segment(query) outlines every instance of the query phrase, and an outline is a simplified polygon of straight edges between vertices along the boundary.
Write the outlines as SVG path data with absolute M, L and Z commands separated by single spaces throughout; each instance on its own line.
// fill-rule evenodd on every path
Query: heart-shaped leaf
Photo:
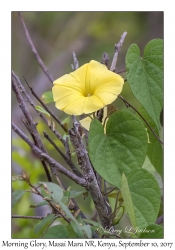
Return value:
M 159 225 L 156 224 L 152 224 L 147 227 L 146 228 L 139 236 L 139 238 L 152 239 L 159 239 L 163 238 L 163 227 Z
M 147 127 L 147 132 L 149 136 L 149 139 L 150 143 L 148 143 L 147 151 L 147 155 L 149 158 L 152 164 L 160 175 L 162 176 L 163 172 L 163 151 L 161 143 L 158 140 L 151 131 L 145 123 L 146 129 Z M 159 135 L 159 133 L 157 128 L 155 124 L 143 107 L 140 107 L 138 110 L 143 116 L 148 123 L 156 134 L 158 137 Z
M 154 39 L 149 42 L 146 46 L 144 52 L 143 57 L 140 57 L 140 52 L 139 47 L 135 44 L 131 45 L 128 50 L 126 57 L 127 79 L 133 93 L 136 98 L 142 105 L 148 113 L 155 123 L 158 129 L 160 128 L 160 113 L 162 109 L 163 105 L 163 39 Z
M 122 195 L 124 200 L 124 206 L 129 216 L 131 223 L 134 228 L 138 227 L 141 229 L 146 227 L 151 224 L 155 223 L 159 211 L 161 198 L 160 189 L 157 182 L 151 173 L 144 169 L 135 170 L 130 172 L 126 178 L 125 174 L 122 175 L 121 188 Z
M 96 171 L 108 182 L 117 187 L 120 187 L 121 177 L 121 173 L 128 173 L 132 170 L 136 169 L 141 168 L 146 156 L 147 144 L 147 136 L 145 128 L 139 118 L 127 111 L 117 111 L 110 116 L 106 127 L 106 134 L 104 134 L 104 129 L 102 125 L 99 121 L 95 119 L 91 123 L 89 134 L 89 155 L 92 163 Z

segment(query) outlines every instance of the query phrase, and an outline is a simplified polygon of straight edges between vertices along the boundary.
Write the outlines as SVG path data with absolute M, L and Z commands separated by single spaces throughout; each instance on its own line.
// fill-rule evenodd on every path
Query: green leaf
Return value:
M 48 200 L 52 200 L 52 197 L 50 193 L 43 188 L 41 188 L 41 193 L 44 198 L 46 198 L 46 197 L 50 199 Z
M 127 74 L 126 72 L 127 79 L 133 93 L 136 98 L 142 105 L 148 113 L 155 123 L 158 129 L 160 128 L 160 113 L 162 109 L 163 105 L 163 39 L 154 39 L 147 44 L 145 48 L 143 57 L 140 57 L 140 52 L 139 47 L 135 44 L 131 45 L 128 50 L 126 57 L 126 62 Z
M 147 155 L 149 158 L 152 164 L 160 175 L 162 176 L 163 172 L 163 151 L 161 143 L 158 140 L 151 131 L 145 123 L 145 127 L 147 128 L 147 132 L 149 136 L 149 139 L 150 143 L 148 143 L 147 151 Z M 150 117 L 143 107 L 140 107 L 138 110 L 142 115 L 151 127 L 156 134 L 158 136 L 159 136 L 159 132 L 157 128 L 157 127 L 154 122 Z M 143 123 L 143 120 L 142 121 Z
M 86 219 L 83 219 L 83 221 L 94 226 L 103 230 L 104 230 L 103 226 L 99 223 L 95 221 Z
M 84 191 L 72 191 L 74 190 L 70 191 L 70 198 L 74 198 L 77 197 L 82 194 L 86 192 Z
M 30 208 L 34 208 L 46 205 L 48 205 L 50 204 L 46 201 L 42 201 L 44 202 L 41 202 L 37 204 L 32 204 L 31 203 Z
M 92 234 L 91 227 L 88 225 L 84 225 L 80 223 L 78 223 L 78 224 L 72 221 L 70 222 L 72 223 L 70 223 L 76 234 L 81 238 L 86 238 L 84 237 L 92 238 Z
M 46 217 L 40 222 L 35 226 L 34 230 L 34 234 L 36 234 L 42 230 L 44 227 L 45 229 L 46 224 L 48 226 L 50 224 L 55 220 L 55 215 L 54 214 L 50 214 Z
M 49 117 L 50 119 L 50 114 L 41 107 L 39 106 L 35 106 L 36 110 L 37 110 L 42 113 L 46 115 L 48 119 Z
M 54 102 L 53 97 L 53 95 L 51 91 L 47 92 L 46 92 L 42 94 L 41 99 L 45 104 L 51 103 Z
M 152 239 L 162 239 L 163 237 L 163 227 L 159 225 L 156 224 L 153 224 L 149 225 L 144 231 L 146 232 L 142 232 L 139 236 L 139 238 Z
M 129 216 L 132 226 L 136 228 L 137 227 L 142 228 L 146 227 L 151 224 L 155 223 L 159 211 L 161 198 L 160 189 L 157 182 L 153 176 L 146 169 L 142 169 L 132 171 L 128 174 L 126 179 L 125 173 L 122 175 L 121 188 L 122 195 L 124 200 L 124 206 Z
M 121 177 L 122 172 L 127 173 L 135 169 L 141 168 L 146 156 L 147 144 L 147 136 L 145 128 L 139 118 L 133 114 L 127 111 L 117 111 L 110 116 L 106 127 L 106 136 L 104 133 L 104 129 L 102 125 L 98 120 L 94 119 L 91 123 L 89 134 L 89 155 L 92 163 L 96 171 L 108 182 L 117 187 L 120 187 Z
M 59 201 L 59 204 L 62 210 L 65 212 L 66 216 L 76 223 L 78 222 L 76 220 L 66 205 L 61 201 Z
M 92 238 L 92 231 L 90 225 L 84 225 L 83 224 L 82 229 L 85 233 L 88 238 Z
M 55 203 L 59 203 L 63 197 L 63 191 L 57 184 L 49 182 L 40 182 L 49 192 L 52 198 Z
M 68 238 L 70 239 L 70 238 L 74 239 L 77 238 L 77 235 L 70 224 L 66 226 L 66 228 L 69 234 Z
M 25 192 L 26 191 L 20 190 L 16 190 L 18 191 L 14 191 L 12 194 L 12 207 L 19 201 Z
M 63 196 L 63 191 L 57 184 L 48 182 L 40 182 L 45 188 L 46 189 L 48 190 L 54 202 L 58 204 L 65 213 L 67 217 L 71 219 L 76 223 L 78 222 L 76 220 L 66 205 L 62 202 Z
M 62 201 L 65 205 L 69 200 L 70 198 L 74 198 L 79 196 L 80 195 L 85 193 L 85 191 L 71 191 L 69 187 L 65 192 L 64 190 L 64 196 L 62 200 Z
M 118 224 L 124 213 L 124 207 L 123 206 L 119 206 L 117 209 L 117 213 L 116 213 L 115 217 L 112 222 L 112 225 L 114 225 Z
M 69 234 L 65 226 L 61 225 L 55 225 L 57 226 L 53 226 L 48 229 L 46 233 L 47 234 L 44 234 L 42 238 L 49 239 L 64 239 L 68 238 Z
M 121 186 L 121 190 L 124 201 L 124 206 L 130 219 L 132 225 L 135 227 L 137 226 L 137 224 L 135 212 L 134 206 L 131 195 L 127 179 L 124 173 L 122 175 Z
M 62 202 L 67 205 L 67 204 L 69 201 L 70 195 L 70 191 L 71 187 L 69 187 L 65 192 L 64 190 L 64 195 L 62 199 Z

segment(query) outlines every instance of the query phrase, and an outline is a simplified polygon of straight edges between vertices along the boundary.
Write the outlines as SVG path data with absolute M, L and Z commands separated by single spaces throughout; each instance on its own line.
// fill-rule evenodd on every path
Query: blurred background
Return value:
M 163 38 L 163 12 L 93 12 L 22 12 L 23 17 L 31 37 L 40 56 L 54 79 L 72 71 L 71 65 L 73 62 L 72 52 L 75 51 L 80 66 L 88 62 L 92 59 L 101 62 L 103 52 L 108 53 L 110 66 L 114 52 L 114 45 L 119 42 L 120 37 L 125 30 L 128 33 L 126 37 L 119 56 L 117 64 L 117 71 L 125 70 L 125 58 L 128 47 L 135 42 L 140 48 L 142 56 L 144 48 L 149 41 L 156 38 Z M 30 95 L 23 77 L 24 75 L 28 82 L 32 87 L 40 97 L 45 91 L 51 91 L 52 85 L 40 68 L 32 52 L 27 40 L 17 12 L 12 12 L 12 69 L 19 78 Z M 31 181 L 35 186 L 40 181 L 47 181 L 43 170 L 39 160 L 32 153 L 29 147 L 16 134 L 12 132 L 12 175 L 20 175 L 23 170 L 31 174 Z M 35 204 L 42 200 L 38 197 L 26 193 L 12 210 L 12 214 L 23 215 L 37 215 L 46 216 L 50 209 L 46 206 L 35 209 L 29 208 L 30 204 Z M 39 236 L 33 234 L 33 228 L 39 221 L 34 220 L 16 219 L 12 219 L 12 238 L 38 238 Z M 46 140 L 43 136 L 43 131 L 47 131 L 57 145 L 61 148 L 61 144 L 28 105 L 30 111 L 34 120 L 39 122 L 37 127 L 45 146 L 52 157 L 57 160 L 63 165 L 67 167 L 64 162 L 50 144 Z M 16 101 L 14 93 L 12 91 L 12 121 L 16 123 L 27 135 L 28 133 L 21 122 L 22 114 Z M 76 200 L 88 218 L 92 218 L 94 211 L 94 207 L 90 197 L 84 198 L 82 194 Z M 139 104 L 134 98 L 130 89 L 126 82 L 121 95 L 130 102 L 137 108 Z M 23 189 L 29 189 L 28 185 L 23 182 L 12 182 L 12 191 Z M 70 185 L 72 190 L 84 190 L 68 179 L 63 176 L 62 177 L 68 188 Z M 67 117 L 56 109 L 53 104 L 48 104 L 49 108 L 62 120 Z M 126 108 L 120 100 L 116 100 L 115 104 L 119 109 Z M 60 127 L 55 127 L 60 133 L 64 134 Z M 121 227 L 128 223 L 124 218 Z M 31 96 L 37 106 L 39 102 Z M 125 78 L 125 73 L 120 74 Z M 74 159 L 75 164 L 77 159 Z

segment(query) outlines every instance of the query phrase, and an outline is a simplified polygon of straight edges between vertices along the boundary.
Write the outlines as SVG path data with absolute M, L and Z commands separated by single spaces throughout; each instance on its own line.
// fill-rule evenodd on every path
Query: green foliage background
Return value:
M 22 14 L 34 43 L 42 59 L 55 79 L 66 73 L 72 71 L 71 67 L 72 59 L 72 50 L 76 53 L 80 65 L 88 62 L 93 59 L 101 62 L 102 52 L 107 52 L 111 62 L 114 51 L 114 44 L 118 42 L 122 33 L 125 31 L 128 33 L 124 43 L 118 60 L 117 67 L 118 71 L 125 69 L 125 58 L 128 47 L 134 42 L 140 47 L 142 55 L 145 45 L 152 39 L 159 38 L 163 38 L 163 12 L 23 12 Z M 50 91 L 51 87 L 50 83 L 40 68 L 30 48 L 25 36 L 24 31 L 17 12 L 12 12 L 12 69 L 24 84 L 22 74 L 40 97 L 45 91 Z M 36 184 L 40 181 L 46 181 L 43 169 L 36 156 L 32 153 L 30 149 L 16 134 L 12 133 L 12 175 L 20 175 L 23 169 L 30 173 L 32 183 Z M 32 196 L 28 193 L 25 194 L 12 210 L 12 214 L 25 215 L 45 215 L 50 211 L 45 207 L 33 209 L 28 206 L 39 202 L 38 197 Z M 40 221 L 21 219 L 12 219 L 12 238 L 35 238 L 39 236 L 33 234 L 33 228 Z M 65 166 L 64 162 L 55 151 L 51 145 L 43 138 L 43 130 L 47 131 L 55 141 L 57 145 L 61 147 L 59 143 L 37 116 L 28 105 L 28 107 L 35 121 L 39 121 L 38 128 L 44 143 L 50 155 Z M 84 200 L 83 194 L 76 199 L 80 207 L 87 216 L 91 216 L 95 210 L 90 197 L 88 197 Z M 22 115 L 14 96 L 12 92 L 12 119 L 23 131 L 27 133 L 20 119 Z M 131 91 L 127 83 L 125 83 L 122 95 L 137 108 L 139 106 L 137 101 L 133 96 Z M 29 189 L 26 183 L 18 181 L 12 183 L 12 190 Z M 71 186 L 73 190 L 84 190 L 63 176 L 63 178 L 67 186 Z M 62 121 L 66 116 L 55 109 L 54 104 L 49 104 L 49 106 Z M 120 109 L 127 109 L 121 101 L 116 99 L 116 106 Z M 125 217 L 119 227 L 123 228 L 129 223 Z M 146 159 L 145 166 L 151 169 L 151 163 Z M 125 73 L 120 74 L 125 78 Z M 36 105 L 40 104 L 35 100 Z M 115 203 L 112 198 L 111 203 Z M 61 133 L 63 132 L 57 128 Z

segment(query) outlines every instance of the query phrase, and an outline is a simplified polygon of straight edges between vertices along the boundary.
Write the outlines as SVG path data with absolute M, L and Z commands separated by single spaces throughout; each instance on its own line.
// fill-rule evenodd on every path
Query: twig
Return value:
M 111 66 L 110 70 L 113 72 L 115 72 L 117 62 L 119 53 L 120 53 L 122 45 L 127 34 L 127 32 L 124 32 L 121 36 L 120 40 L 118 44 L 115 44 L 115 51 Z
M 13 123 L 12 124 L 12 129 L 26 142 L 37 155 L 41 158 L 42 158 L 48 162 L 50 166 L 51 167 L 53 168 L 52 171 L 53 174 L 56 175 L 56 172 L 54 170 L 58 171 L 63 174 L 65 175 L 72 180 L 78 184 L 84 187 L 87 187 L 86 180 L 82 178 L 79 177 L 73 173 L 72 173 L 65 168 L 59 163 L 55 161 L 55 160 L 45 153 L 32 143 L 28 137 Z
M 25 126 L 31 135 L 36 146 L 38 145 L 37 141 L 33 134 L 31 129 L 30 128 L 29 124 L 28 124 L 27 120 L 23 119 L 22 120 L 22 121 Z M 42 164 L 45 170 L 46 169 L 47 171 L 47 165 L 45 161 L 41 159 L 40 159 Z M 48 173 L 49 175 L 49 177 L 51 177 L 50 173 Z M 49 180 L 52 181 L 52 178 Z
M 157 138 L 162 145 L 163 145 L 163 143 L 159 138 L 151 127 L 145 119 L 137 109 L 135 108 L 128 102 L 120 95 L 118 97 L 124 102 L 127 108 L 130 107 L 134 110 L 135 110 L 135 111 L 142 119 L 147 125 L 156 138 Z
M 43 102 L 34 91 L 32 87 L 31 87 L 27 81 L 24 76 L 23 76 L 26 83 L 31 92 L 35 97 L 41 104 L 45 109 L 57 122 L 62 128 L 65 132 L 69 132 L 68 131 L 62 123 L 53 113 Z
M 57 137 L 62 143 L 65 146 L 66 143 L 62 136 L 58 133 L 52 125 L 48 123 L 48 121 L 44 115 L 35 108 L 36 105 L 35 105 L 33 101 L 28 94 L 27 94 L 25 89 L 21 83 L 19 79 L 12 70 L 12 77 L 13 75 L 16 79 L 18 83 L 18 85 L 22 93 L 26 98 L 29 103 L 33 108 L 39 115 L 41 118 L 47 125 L 51 130 Z
M 121 73 L 126 72 L 126 68 L 125 70 L 121 70 L 117 72 L 117 74 Z
M 78 69 L 79 65 L 79 63 L 76 57 L 76 55 L 74 51 L 73 54 L 73 68 L 74 70 Z
M 27 108 L 22 97 L 17 85 L 15 76 L 13 74 L 12 76 L 12 87 L 18 101 L 20 107 L 27 121 L 28 130 L 29 130 L 33 137 L 37 147 L 38 147 L 44 152 L 47 154 L 47 152 L 43 144 L 36 128 L 36 124 L 33 122 L 32 117 L 31 117 Z M 48 180 L 49 181 L 51 182 L 52 180 L 51 175 L 47 166 L 44 162 L 45 161 L 41 160 L 43 166 Z
M 44 197 L 38 189 L 40 187 L 37 187 L 31 184 L 30 179 L 28 179 L 28 184 L 31 188 L 32 193 L 33 193 L 40 196 L 49 203 L 49 205 L 52 207 L 53 211 L 53 215 L 54 213 L 58 214 L 63 218 L 69 223 L 70 223 L 69 221 L 61 211 L 57 208 L 55 204 L 54 205 L 50 199 L 46 199 L 46 197 Z
M 65 191 L 66 189 L 65 185 L 63 184 L 61 180 L 59 175 L 58 174 L 57 172 L 56 179 L 60 187 Z
M 36 59 L 41 68 L 48 78 L 53 85 L 53 83 L 54 80 L 51 74 L 49 73 L 47 68 L 42 60 L 39 55 L 33 43 L 29 33 L 26 26 L 21 13 L 19 11 L 19 16 L 23 26 L 25 33 L 26 36 L 32 50 L 32 52 L 33 52 Z
M 44 137 L 50 142 L 59 153 L 61 155 L 65 161 L 70 167 L 75 174 L 80 177 L 84 177 L 82 175 L 73 163 L 71 159 L 66 156 L 58 147 L 52 140 L 48 134 L 44 131 L 43 134 L 44 132 Z
M 106 65 L 107 69 L 108 67 L 109 61 L 109 57 L 107 53 L 105 51 L 102 56 L 102 64 Z
M 27 219 L 36 219 L 41 220 L 45 218 L 46 217 L 40 216 L 26 216 L 16 215 L 12 215 L 12 218 L 16 218 Z
M 71 160 L 71 154 L 69 146 L 69 140 L 67 136 L 66 138 L 65 142 L 66 140 L 65 147 L 65 153 L 67 158 Z

